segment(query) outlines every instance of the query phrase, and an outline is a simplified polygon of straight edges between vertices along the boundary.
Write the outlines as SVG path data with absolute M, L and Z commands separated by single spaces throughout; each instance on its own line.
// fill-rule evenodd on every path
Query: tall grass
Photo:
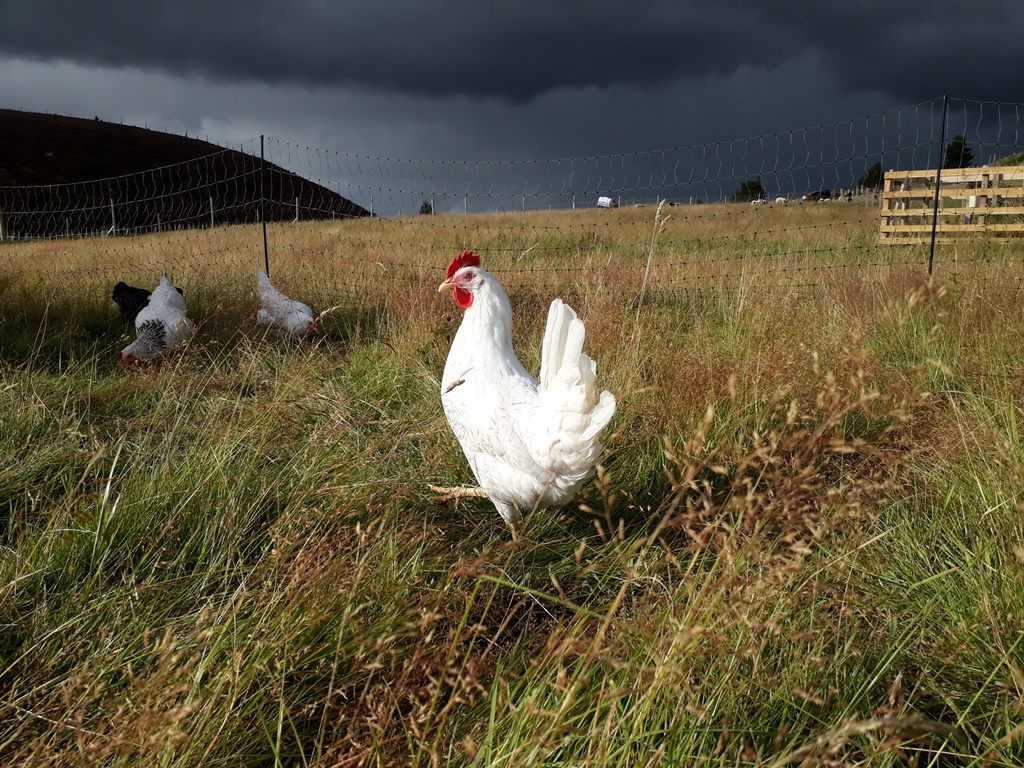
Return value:
M 512 543 L 486 499 L 437 507 L 426 488 L 471 478 L 439 405 L 439 375 L 459 314 L 435 289 L 444 264 L 367 279 L 312 344 L 294 345 L 256 330 L 247 296 L 218 297 L 195 272 L 181 276 L 201 331 L 179 358 L 156 368 L 119 369 L 115 352 L 123 343 L 114 308 L 91 282 L 54 284 L 30 270 L 7 272 L 0 324 L 0 753 L 10 765 L 571 765 L 575 766 L 1018 765 L 1024 760 L 1024 554 L 1020 494 L 1024 450 L 1018 425 L 1024 373 L 1017 352 L 1024 316 L 1005 249 L 931 282 L 912 264 L 858 272 L 798 292 L 766 264 L 748 267 L 741 284 L 707 296 L 659 290 L 659 251 L 700 274 L 701 246 L 668 228 L 651 240 L 652 211 L 623 210 L 616 226 L 645 231 L 645 246 L 629 258 L 638 279 L 652 262 L 642 307 L 599 266 L 621 258 L 615 227 L 579 247 L 570 271 L 542 272 L 565 255 L 526 253 L 533 233 L 497 220 L 479 235 L 514 299 L 516 347 L 528 369 L 537 370 L 545 303 L 556 293 L 569 296 L 588 324 L 587 347 L 620 402 L 599 476 L 570 508 L 530 514 L 523 543 Z M 404 229 L 442 249 L 465 234 L 412 219 Z M 791 253 L 841 236 L 827 228 L 790 233 L 778 248 Z M 748 213 L 784 231 L 794 209 Z M 330 305 L 330 271 L 304 285 Z M 75 241 L 66 258 L 87 258 L 102 242 Z M 537 214 L 530 226 L 560 221 L 557 214 Z M 802 215 L 839 216 L 824 206 Z

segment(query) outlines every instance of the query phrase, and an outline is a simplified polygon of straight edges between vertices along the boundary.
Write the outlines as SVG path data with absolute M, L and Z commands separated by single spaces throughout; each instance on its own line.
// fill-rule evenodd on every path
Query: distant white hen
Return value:
M 498 281 L 489 273 L 479 268 L 480 258 L 466 250 L 452 262 L 440 290 L 453 290 L 456 303 L 466 311 L 446 361 L 441 387 L 442 403 L 447 417 L 479 484 L 479 488 L 433 488 L 444 500 L 466 496 L 488 496 L 517 539 L 522 512 L 537 508 L 567 504 L 593 472 L 603 448 L 598 435 L 614 415 L 616 404 L 612 393 L 597 389 L 595 363 L 582 350 L 586 330 L 572 309 L 556 298 L 550 305 L 542 348 L 540 381 L 535 380 L 518 361 L 512 346 L 512 313 L 509 298 Z
M 276 329 L 285 334 L 301 337 L 314 330 L 319 321 L 311 307 L 301 302 L 291 299 L 276 289 L 263 271 L 257 271 L 257 292 L 260 298 L 261 306 L 256 315 L 257 323 Z
M 186 315 L 187 307 L 182 295 L 164 272 L 158 285 L 149 297 L 147 304 L 138 313 L 135 319 L 137 337 L 135 341 L 119 353 L 119 359 L 124 362 L 132 362 L 138 359 L 150 360 L 164 358 L 176 351 L 185 340 L 191 337 L 194 331 L 194 324 Z

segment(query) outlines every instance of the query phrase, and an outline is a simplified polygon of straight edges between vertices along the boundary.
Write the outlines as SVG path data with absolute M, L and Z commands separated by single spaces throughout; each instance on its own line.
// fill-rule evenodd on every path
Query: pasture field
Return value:
M 332 310 L 315 340 L 298 345 L 262 333 L 253 323 L 253 272 L 263 264 L 261 233 L 253 226 L 108 238 L 0 244 L 0 764 L 26 766 L 1015 766 L 1024 763 L 1024 438 L 1021 433 L 1024 248 L 1013 244 L 941 246 L 930 281 L 922 248 L 878 249 L 876 212 L 854 205 L 710 206 L 668 209 L 488 214 L 271 226 L 271 275 L 287 293 Z M 472 482 L 440 407 L 439 380 L 459 309 L 435 290 L 451 257 L 465 246 L 479 251 L 511 293 L 516 351 L 536 373 L 547 302 L 562 295 L 584 318 L 600 381 L 619 398 L 600 474 L 566 510 L 535 510 L 516 544 L 486 499 L 438 507 L 426 487 Z M 181 356 L 163 366 L 118 368 L 115 351 L 127 344 L 108 290 L 119 279 L 152 287 L 163 268 L 182 286 L 200 330 Z

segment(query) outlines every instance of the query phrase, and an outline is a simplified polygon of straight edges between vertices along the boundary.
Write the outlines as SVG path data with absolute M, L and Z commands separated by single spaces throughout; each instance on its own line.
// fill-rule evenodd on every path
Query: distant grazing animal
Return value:
M 119 353 L 119 358 L 122 362 L 129 363 L 139 360 L 152 360 L 166 358 L 178 349 L 182 343 L 192 335 L 195 327 L 193 323 L 186 315 L 187 308 L 182 294 L 173 284 L 166 274 L 163 274 L 158 285 L 149 297 L 147 304 L 138 313 L 135 319 L 137 337 L 135 341 Z
M 430 488 L 445 495 L 437 501 L 466 496 L 488 496 L 517 539 L 521 514 L 542 506 L 565 506 L 593 473 L 603 448 L 598 435 L 615 413 L 616 402 L 611 392 L 597 388 L 595 362 L 582 351 L 586 329 L 571 308 L 555 298 L 550 305 L 542 345 L 539 383 L 519 362 L 512 347 L 512 309 L 506 293 L 494 276 L 479 267 L 480 258 L 466 250 L 452 261 L 439 291 L 452 290 L 455 302 L 465 311 L 446 360 L 441 386 L 442 407 L 478 482 L 479 488 Z
M 134 323 L 139 312 L 147 303 L 151 294 L 149 290 L 128 285 L 122 281 L 117 283 L 113 290 L 111 298 L 119 306 L 122 325 L 129 325 Z M 176 288 L 179 294 L 184 294 L 180 288 Z
M 315 329 L 319 322 L 319 318 L 307 304 L 291 299 L 276 289 L 263 271 L 257 271 L 257 291 L 261 304 L 256 316 L 257 323 L 276 329 L 281 333 L 301 338 Z

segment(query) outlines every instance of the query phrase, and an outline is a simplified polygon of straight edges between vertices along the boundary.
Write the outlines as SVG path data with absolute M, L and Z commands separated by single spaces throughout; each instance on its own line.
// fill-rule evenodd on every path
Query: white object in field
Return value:
M 263 271 L 257 271 L 257 291 L 261 304 L 256 316 L 258 323 L 276 329 L 284 334 L 301 337 L 317 326 L 317 318 L 310 306 L 296 300 L 291 299 L 276 289 Z
M 566 505 L 594 472 L 603 447 L 598 435 L 615 413 L 616 403 L 613 394 L 596 386 L 596 363 L 582 351 L 586 328 L 573 311 L 558 298 L 551 302 L 543 339 L 539 383 L 519 362 L 512 347 L 512 311 L 508 296 L 495 277 L 478 266 L 480 260 L 466 252 L 454 262 L 441 289 L 454 289 L 456 301 L 466 310 L 450 349 L 440 386 L 443 408 L 481 489 L 514 531 L 523 513 L 542 507 Z
M 119 359 L 126 363 L 138 359 L 152 360 L 167 357 L 179 349 L 182 343 L 193 335 L 195 328 L 193 323 L 186 315 L 187 307 L 184 299 L 166 274 L 162 274 L 159 284 L 149 297 L 147 305 L 140 310 L 135 321 L 137 336 L 135 341 L 119 353 Z

